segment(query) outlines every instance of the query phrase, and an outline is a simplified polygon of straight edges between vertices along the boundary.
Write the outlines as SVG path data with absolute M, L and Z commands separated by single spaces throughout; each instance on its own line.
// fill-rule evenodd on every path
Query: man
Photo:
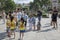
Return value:
M 57 22 L 58 10 L 57 11 L 56 7 L 54 7 L 52 15 L 52 20 L 51 25 L 52 23 L 54 27 L 52 28 L 57 28 Z M 55 27 L 55 25 L 56 25 L 56 26 Z

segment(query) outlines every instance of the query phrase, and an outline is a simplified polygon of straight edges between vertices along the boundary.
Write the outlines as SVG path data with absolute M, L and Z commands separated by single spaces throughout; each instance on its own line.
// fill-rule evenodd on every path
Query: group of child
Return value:
M 23 13 L 22 12 L 20 16 L 18 16 L 19 14 L 17 16 L 17 13 L 19 13 L 19 12 L 15 12 L 15 14 L 11 13 L 10 11 L 9 14 L 7 15 L 7 18 L 6 18 L 6 28 L 7 28 L 7 33 L 9 38 L 11 38 L 11 35 L 14 35 L 14 38 L 15 38 L 15 31 L 18 25 L 18 29 L 20 33 L 20 39 L 23 40 L 24 33 L 26 31 L 26 28 L 27 28 L 27 19 L 28 19 L 28 15 L 26 14 L 26 12 L 23 12 Z M 30 15 L 28 22 L 29 21 L 29 26 L 30 28 L 29 29 L 32 30 L 32 26 L 34 26 L 34 31 L 36 28 L 35 27 L 36 20 L 34 14 Z M 37 27 L 37 30 L 40 30 L 40 26 Z M 40 24 L 40 22 L 38 22 L 38 26 Z M 19 9 L 18 9 L 19 10 Z M 23 14 L 23 15 L 22 15 Z M 21 15 L 22 15 L 22 16 Z M 18 19 L 17 18 L 18 18 Z
M 26 14 L 26 12 L 23 11 L 18 9 L 18 11 L 17 12 L 16 11 L 13 13 L 9 12 L 6 19 L 6 28 L 8 29 L 6 30 L 9 38 L 10 38 L 12 34 L 14 34 L 14 38 L 15 38 L 15 31 L 18 26 L 19 33 L 20 33 L 20 39 L 23 40 L 24 33 L 26 31 L 26 28 L 27 28 L 27 21 L 29 22 L 29 28 L 30 30 L 36 30 L 36 27 L 35 27 L 36 25 L 35 24 L 36 24 L 36 18 L 34 14 L 29 15 L 29 16 Z M 57 14 L 59 13 L 56 11 L 56 9 L 53 11 L 53 14 L 52 14 L 52 21 L 51 21 L 51 25 L 53 25 L 55 29 L 57 27 Z M 40 11 L 38 11 L 39 14 L 38 14 L 38 23 L 37 23 L 37 30 L 40 30 L 41 24 L 40 22 L 41 21 L 41 15 L 43 14 Z M 56 27 L 55 27 L 56 24 Z M 29 19 L 27 20 L 27 19 Z M 34 28 L 34 29 L 33 29 Z

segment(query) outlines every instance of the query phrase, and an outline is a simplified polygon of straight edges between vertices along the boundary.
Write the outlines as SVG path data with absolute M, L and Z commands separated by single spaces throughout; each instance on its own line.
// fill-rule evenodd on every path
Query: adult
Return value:
M 52 23 L 54 27 L 52 28 L 57 28 L 57 22 L 58 10 L 57 11 L 56 7 L 54 7 L 52 15 Z M 56 26 L 55 27 L 55 25 L 56 25 Z
M 37 17 L 38 15 L 38 24 L 36 24 L 40 26 L 37 26 L 37 30 L 40 30 L 41 24 L 41 19 L 42 13 L 39 9 L 39 11 L 36 12 L 38 12 Z
M 22 9 L 18 9 L 17 12 L 17 21 L 20 21 L 21 17 L 23 16 Z
M 27 22 L 28 16 L 26 12 L 24 12 L 23 16 L 25 24 L 25 29 L 27 25 Z

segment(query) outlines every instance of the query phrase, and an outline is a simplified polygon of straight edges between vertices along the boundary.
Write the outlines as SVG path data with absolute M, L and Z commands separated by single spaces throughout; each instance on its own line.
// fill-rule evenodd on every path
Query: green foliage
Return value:
M 60 3 L 60 0 L 58 0 L 58 3 Z
M 30 2 L 30 9 L 32 9 L 36 11 L 37 10 L 40 8 L 39 0 L 34 0 L 34 2 Z
M 19 8 L 22 8 L 22 5 L 20 4 L 15 5 Z
M 40 7 L 41 9 L 43 5 L 48 6 L 46 5 L 50 5 L 50 0 L 40 0 L 42 1 L 38 0 L 34 0 L 34 2 L 30 2 L 30 9 L 36 10 L 35 11 L 40 9 Z
M 12 11 L 16 8 L 16 3 L 15 5 L 14 1 L 10 0 L 0 0 L 1 4 L 2 9 L 1 7 L 1 9 L 7 11 L 5 12 Z

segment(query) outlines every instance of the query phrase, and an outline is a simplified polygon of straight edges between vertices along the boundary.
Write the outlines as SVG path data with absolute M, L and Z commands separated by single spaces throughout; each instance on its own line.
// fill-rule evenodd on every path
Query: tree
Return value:
M 15 5 L 14 1 L 10 0 L 0 0 L 1 4 L 1 7 L 3 11 L 4 9 L 7 13 L 9 10 L 12 11 L 16 8 L 16 3 Z
M 34 0 L 34 2 L 30 2 L 30 9 L 32 9 L 36 11 L 38 10 L 40 6 L 39 1 L 40 0 Z
M 60 3 L 60 0 L 58 0 L 58 3 Z
M 41 8 L 42 8 L 43 5 L 47 7 L 49 4 L 50 6 L 50 0 L 40 0 L 42 1 L 38 0 L 34 0 L 34 2 L 30 2 L 30 9 L 34 9 L 35 11 Z

